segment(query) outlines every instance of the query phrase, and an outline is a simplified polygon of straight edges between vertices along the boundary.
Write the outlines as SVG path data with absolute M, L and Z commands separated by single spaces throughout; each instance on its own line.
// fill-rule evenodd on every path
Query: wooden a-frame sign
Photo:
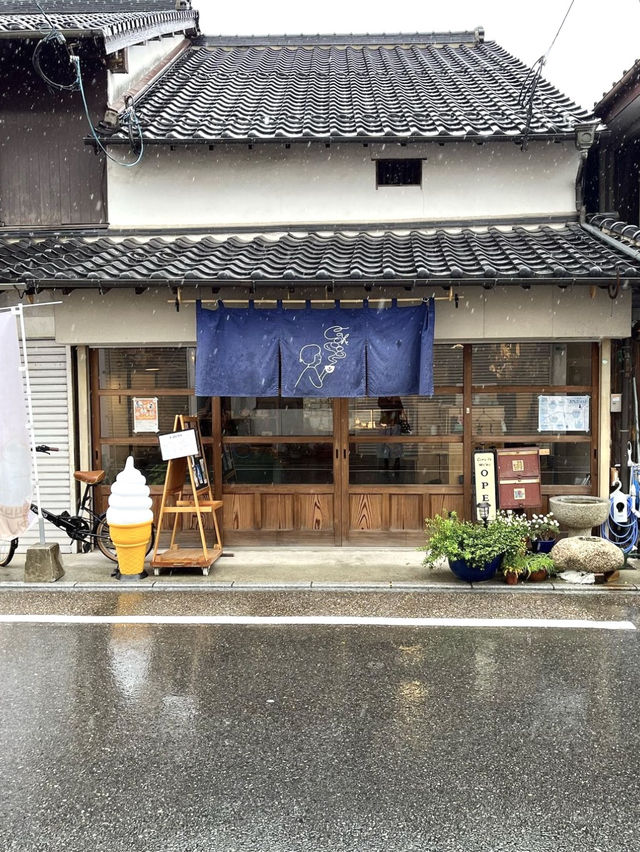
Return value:
M 197 454 L 175 458 L 168 461 L 158 522 L 158 533 L 151 561 L 151 567 L 157 577 L 163 567 L 199 567 L 204 575 L 208 575 L 211 565 L 222 555 L 222 541 L 216 512 L 223 507 L 222 501 L 214 500 L 203 450 L 202 438 L 197 416 L 177 415 L 174 422 L 174 432 L 193 429 L 196 437 Z M 181 549 L 176 540 L 180 516 L 195 514 L 202 548 Z M 174 515 L 174 521 L 168 550 L 158 553 L 160 534 L 164 515 Z M 208 547 L 206 540 L 206 532 L 203 521 L 208 514 L 213 518 L 214 542 Z M 190 493 L 185 491 L 190 485 Z

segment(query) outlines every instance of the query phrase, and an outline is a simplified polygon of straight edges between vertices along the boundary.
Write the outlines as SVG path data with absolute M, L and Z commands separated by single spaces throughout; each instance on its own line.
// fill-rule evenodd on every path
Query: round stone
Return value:
M 575 536 L 558 541 L 551 552 L 556 571 L 575 571 L 593 573 L 607 572 L 620 569 L 624 563 L 624 555 L 622 550 L 606 539 L 594 536 Z

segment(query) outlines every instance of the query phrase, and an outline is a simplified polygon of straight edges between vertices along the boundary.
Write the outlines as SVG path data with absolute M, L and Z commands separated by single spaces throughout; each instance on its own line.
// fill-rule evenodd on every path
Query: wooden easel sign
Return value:
M 162 530 L 162 522 L 165 514 L 174 515 L 174 520 L 169 548 L 162 553 L 158 552 L 160 533 L 157 537 L 151 563 L 154 574 L 158 575 L 162 567 L 200 567 L 204 575 L 208 575 L 210 567 L 222 554 L 222 543 L 217 512 L 223 505 L 222 501 L 214 500 L 205 459 L 200 428 L 196 417 L 177 414 L 174 424 L 174 432 L 160 437 L 162 458 L 168 462 L 158 522 L 158 531 Z M 202 548 L 181 549 L 176 540 L 180 516 L 195 515 Z M 206 532 L 203 521 L 206 514 L 212 516 L 215 539 L 208 547 L 206 540 Z

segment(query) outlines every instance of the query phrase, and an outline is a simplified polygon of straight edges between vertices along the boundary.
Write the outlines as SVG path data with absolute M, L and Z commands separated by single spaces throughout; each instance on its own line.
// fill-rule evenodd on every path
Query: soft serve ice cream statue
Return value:
M 111 538 L 116 548 L 120 574 L 126 577 L 137 578 L 146 576 L 144 569 L 144 560 L 151 536 L 153 516 L 150 492 L 143 475 L 135 468 L 133 456 L 128 456 L 124 470 L 119 473 L 111 488 L 106 518 L 109 525 Z

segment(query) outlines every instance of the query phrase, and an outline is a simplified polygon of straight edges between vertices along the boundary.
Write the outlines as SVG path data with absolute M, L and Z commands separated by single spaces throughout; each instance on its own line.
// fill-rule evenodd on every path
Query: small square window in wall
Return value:
M 377 186 L 420 186 L 422 173 L 422 159 L 411 158 L 413 159 L 382 159 L 376 161 L 377 175 Z

